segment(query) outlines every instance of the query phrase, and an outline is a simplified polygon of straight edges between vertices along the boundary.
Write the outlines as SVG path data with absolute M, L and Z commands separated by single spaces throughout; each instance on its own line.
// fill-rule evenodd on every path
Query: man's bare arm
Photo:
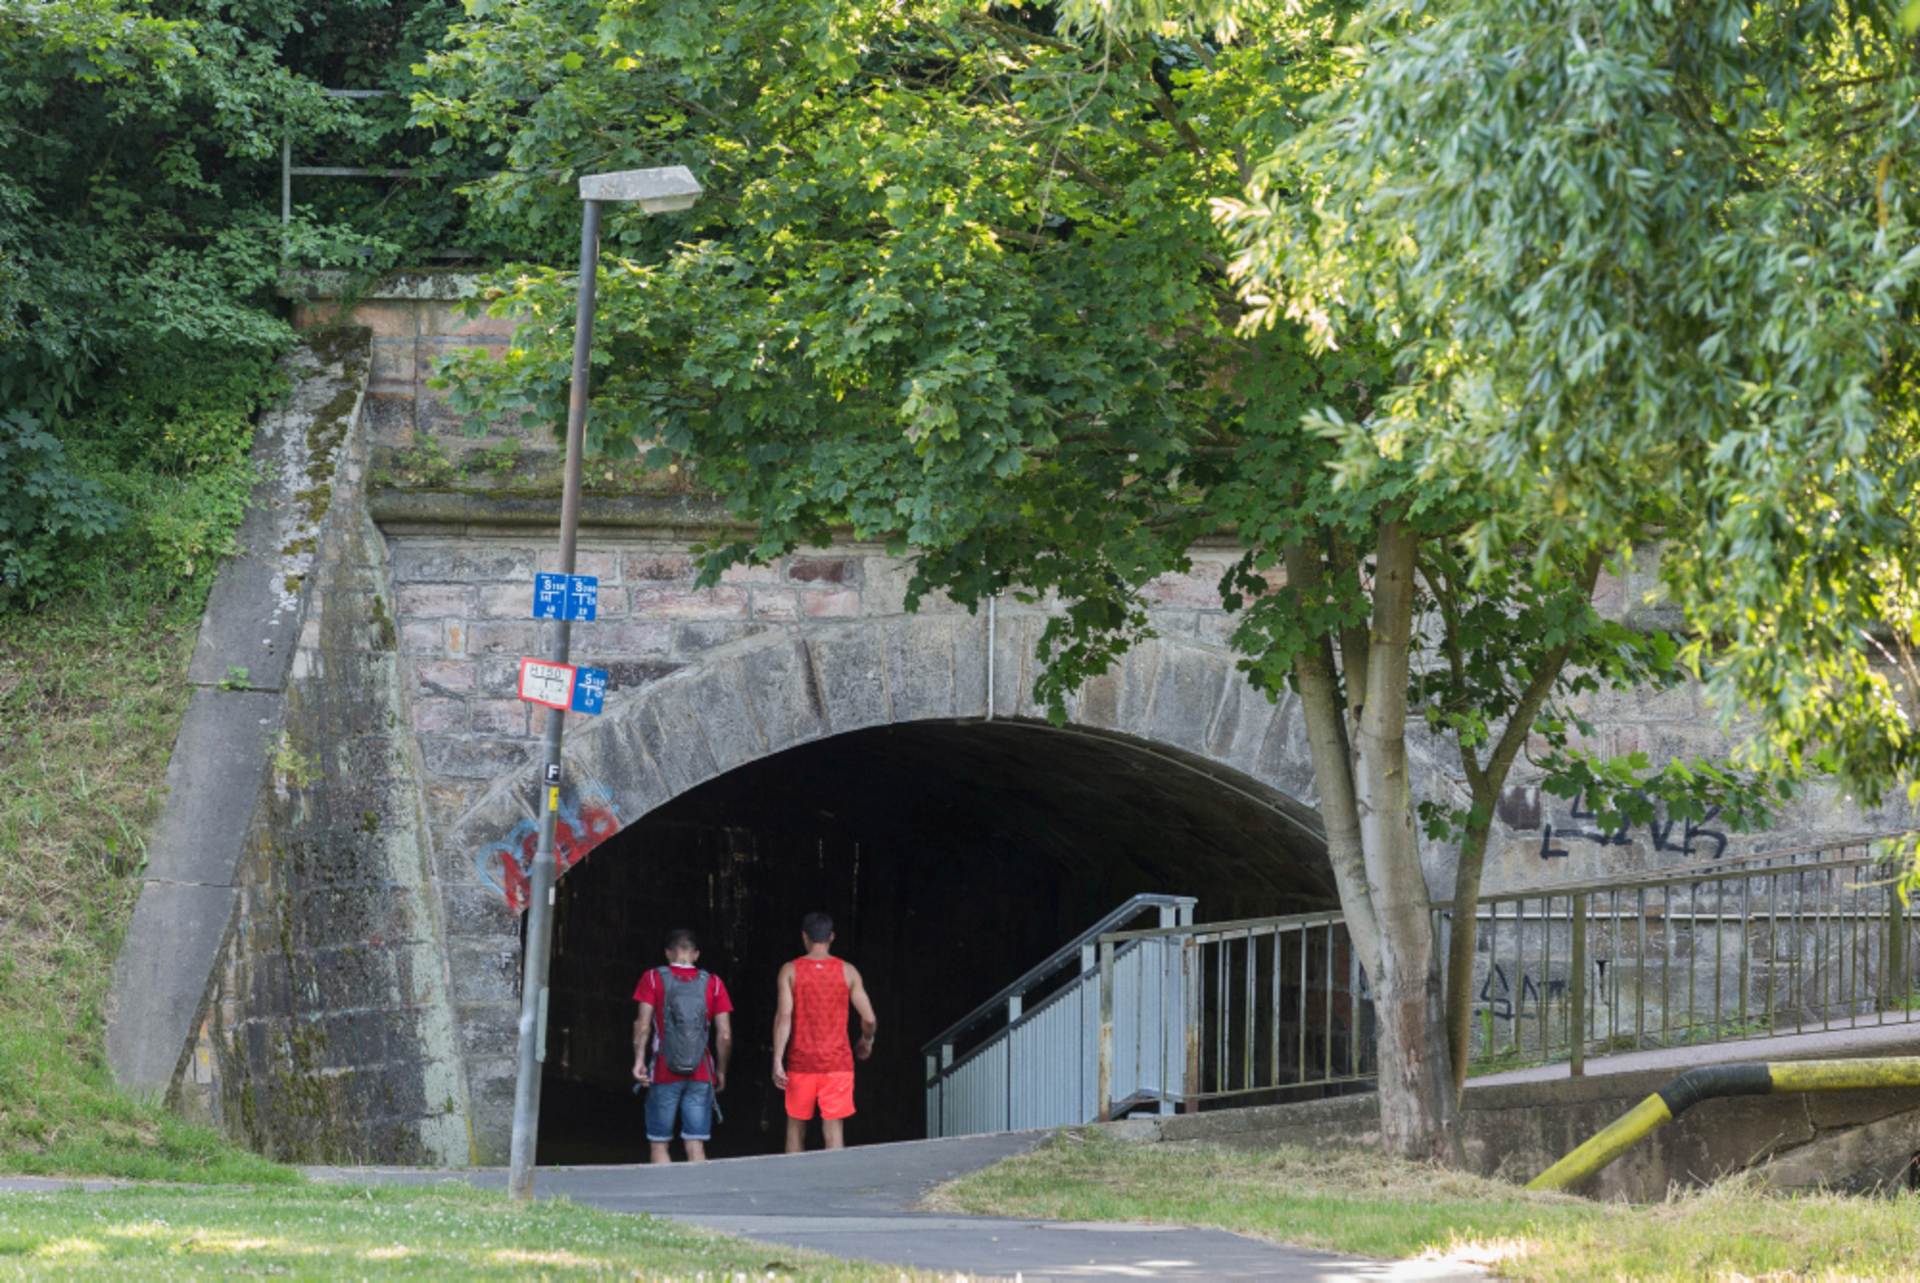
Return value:
M 715 1037 L 715 1091 L 724 1090 L 732 1050 L 731 1013 L 719 1013 L 714 1017 Z
M 850 964 L 845 964 L 850 990 L 850 1000 L 861 1021 L 861 1037 L 855 1049 L 856 1058 L 866 1060 L 871 1054 L 877 1029 L 877 1019 L 870 997 L 865 988 L 863 978 L 858 970 Z
M 633 1068 L 633 1077 L 638 1083 L 647 1084 L 651 1081 L 647 1061 L 653 1012 L 652 1005 L 643 1002 L 638 1005 L 638 1012 L 634 1027 L 634 1040 L 635 1060 Z
M 791 1036 L 794 1004 L 793 989 L 793 966 L 789 963 L 783 966 L 777 979 L 777 998 L 772 1055 L 772 1079 L 777 1088 L 784 1089 L 788 1081 L 783 1060 Z

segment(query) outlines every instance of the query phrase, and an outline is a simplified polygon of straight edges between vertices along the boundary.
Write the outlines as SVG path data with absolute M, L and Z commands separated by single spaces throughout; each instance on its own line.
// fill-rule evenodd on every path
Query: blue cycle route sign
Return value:
M 578 669 L 571 699 L 571 711 L 596 716 L 603 711 L 608 679 L 608 671 L 584 666 Z
M 537 572 L 535 578 L 532 611 L 532 618 L 591 622 L 597 618 L 598 581 L 596 576 Z

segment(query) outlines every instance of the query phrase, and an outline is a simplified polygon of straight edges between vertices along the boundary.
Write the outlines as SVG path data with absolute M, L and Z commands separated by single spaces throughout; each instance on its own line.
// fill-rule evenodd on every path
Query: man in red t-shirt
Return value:
M 650 969 L 640 977 L 634 993 L 639 1010 L 634 1028 L 635 1061 L 632 1074 L 637 1084 L 647 1087 L 646 1127 L 653 1163 L 669 1163 L 676 1124 L 689 1162 L 705 1162 L 705 1142 L 710 1139 L 716 1093 L 724 1089 L 731 1050 L 731 1001 L 723 981 L 698 969 L 699 952 L 693 931 L 678 928 L 668 934 L 665 951 L 668 966 Z M 705 1050 L 705 1029 L 699 1031 L 701 1049 L 696 1070 L 689 1074 L 675 1074 L 663 1052 L 663 1040 L 670 1035 L 675 1010 L 701 1010 L 714 1035 L 712 1049 Z M 702 1005 L 677 986 L 703 986 Z
M 844 1120 L 854 1114 L 854 1061 L 870 1058 L 878 1022 L 858 969 L 831 954 L 834 935 L 831 917 L 818 911 L 803 918 L 803 956 L 783 966 L 778 978 L 773 1054 L 773 1085 L 784 1090 L 787 1116 L 786 1153 L 798 1153 L 805 1148 L 807 1125 L 818 1110 L 826 1149 L 844 1148 Z M 862 1034 L 857 1046 L 848 1046 L 848 1007 L 859 1012 Z

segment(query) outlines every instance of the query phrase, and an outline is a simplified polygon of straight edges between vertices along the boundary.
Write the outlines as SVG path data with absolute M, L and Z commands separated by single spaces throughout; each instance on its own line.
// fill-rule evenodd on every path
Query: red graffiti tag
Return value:
M 528 902 L 529 876 L 538 846 L 538 826 L 533 820 L 522 820 L 503 844 L 485 850 L 475 862 L 480 874 L 491 885 L 502 892 L 512 913 L 524 912 Z M 593 849 L 619 830 L 621 824 L 611 807 L 595 801 L 565 806 L 556 818 L 554 845 L 559 876 L 585 859 Z

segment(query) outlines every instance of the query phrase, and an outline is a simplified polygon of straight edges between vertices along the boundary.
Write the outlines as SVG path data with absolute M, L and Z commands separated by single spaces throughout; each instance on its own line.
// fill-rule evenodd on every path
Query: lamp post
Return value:
M 529 886 L 515 1096 L 510 1149 L 509 1192 L 514 1200 L 532 1197 L 545 1043 L 554 884 L 557 876 L 554 841 L 562 773 L 562 744 L 565 710 L 548 709 L 539 797 L 541 821 Z M 688 168 L 677 166 L 583 176 L 579 182 L 583 216 L 560 526 L 559 572 L 568 575 L 574 573 L 590 371 L 591 336 L 595 307 L 601 205 L 607 202 L 635 203 L 649 215 L 691 208 L 703 190 Z M 561 665 L 569 662 L 571 623 L 564 618 L 552 622 L 550 658 Z

